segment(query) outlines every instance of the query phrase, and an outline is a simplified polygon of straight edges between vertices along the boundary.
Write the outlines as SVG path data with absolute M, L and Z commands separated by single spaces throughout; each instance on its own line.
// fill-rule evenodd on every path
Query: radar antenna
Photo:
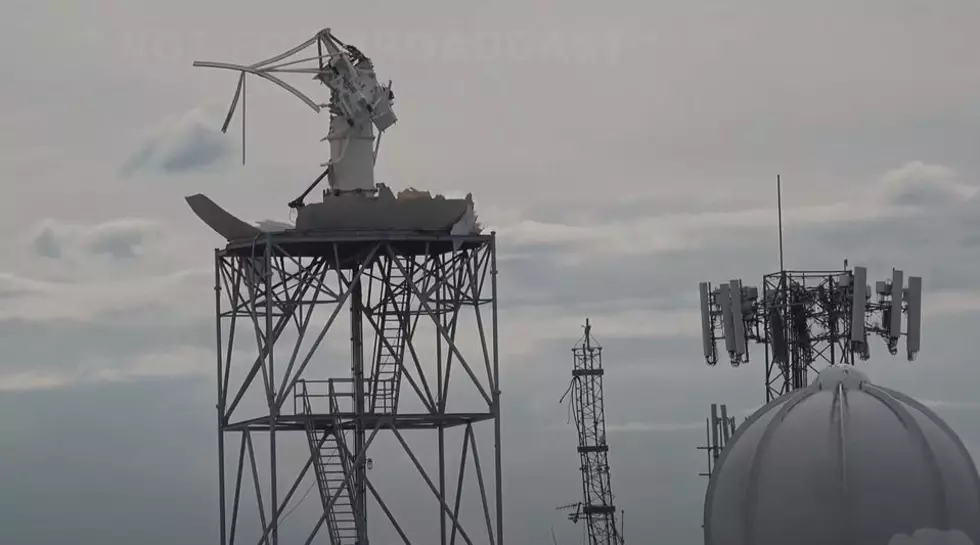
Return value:
M 394 98 L 390 80 L 386 86 L 378 82 L 372 61 L 355 46 L 341 42 L 327 29 L 323 29 L 310 39 L 287 51 L 260 62 L 246 65 L 206 61 L 195 61 L 193 66 L 233 70 L 241 73 L 228 113 L 222 126 L 222 132 L 227 132 L 240 100 L 243 112 L 242 132 L 244 164 L 244 144 L 245 76 L 251 74 L 271 82 L 288 91 L 318 113 L 326 107 L 330 114 L 329 133 L 320 141 L 327 140 L 330 145 L 330 160 L 320 165 L 326 169 L 300 196 L 289 203 L 290 208 L 302 208 L 304 199 L 325 176 L 333 193 L 376 191 L 374 169 L 381 134 L 398 120 L 392 109 Z M 286 74 L 307 74 L 326 86 L 331 93 L 327 105 L 317 102 L 279 77 Z M 304 52 L 315 47 L 317 51 Z M 377 140 L 374 133 L 375 128 L 378 132 Z

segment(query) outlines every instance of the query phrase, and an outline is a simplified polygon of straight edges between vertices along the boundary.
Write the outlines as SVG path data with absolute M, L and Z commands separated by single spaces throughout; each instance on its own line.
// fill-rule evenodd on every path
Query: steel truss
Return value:
M 575 523 L 582 517 L 586 521 L 589 545 L 621 545 L 624 539 L 616 525 L 616 510 L 611 485 L 606 434 L 602 377 L 604 373 L 601 356 L 602 348 L 592 336 L 590 323 L 586 321 L 584 338 L 572 349 L 574 359 L 571 388 L 572 409 L 578 434 L 578 450 L 581 466 L 583 494 L 582 504 L 573 504 L 575 511 L 570 517 Z
M 495 235 L 443 236 L 393 234 L 289 235 L 278 232 L 216 250 L 215 273 L 217 340 L 220 545 L 243 543 L 279 545 L 282 522 L 302 500 L 303 483 L 317 490 L 322 507 L 318 521 L 310 526 L 305 543 L 320 542 L 341 545 L 368 545 L 370 533 L 381 527 L 407 544 L 434 541 L 416 536 L 396 517 L 397 505 L 389 506 L 368 473 L 376 457 L 396 455 L 411 462 L 427 492 L 416 494 L 419 504 L 431 493 L 433 520 L 424 529 L 438 528 L 440 543 L 503 544 Z M 408 441 L 409 430 L 431 430 L 432 436 L 425 446 L 434 450 L 439 466 L 432 476 Z M 246 471 L 250 473 L 260 528 L 255 536 L 243 536 Z M 477 442 L 478 430 L 493 425 L 492 475 L 485 474 Z M 238 434 L 234 474 L 226 472 L 226 440 Z M 459 435 L 461 454 L 452 462 L 445 435 L 454 428 Z M 304 463 L 287 463 L 288 441 L 302 447 Z M 478 484 L 478 493 L 469 487 L 462 516 L 467 464 L 474 466 L 468 479 Z M 449 464 L 459 468 L 454 487 L 447 481 Z M 258 439 L 269 447 L 265 457 L 256 456 Z M 345 308 L 350 329 L 337 332 Z M 389 444 L 371 450 L 380 436 L 388 436 Z M 468 348 L 456 339 L 463 334 L 470 339 Z M 340 347 L 350 350 L 344 357 L 335 355 Z
M 851 290 L 848 284 L 842 284 L 841 279 L 850 277 L 850 270 L 834 271 L 783 271 L 765 275 L 763 285 L 763 301 L 769 303 L 759 307 L 766 315 L 756 322 L 757 326 L 749 337 L 765 344 L 766 402 L 808 385 L 810 371 L 817 372 L 828 365 L 853 363 L 853 353 L 850 349 L 850 334 Z

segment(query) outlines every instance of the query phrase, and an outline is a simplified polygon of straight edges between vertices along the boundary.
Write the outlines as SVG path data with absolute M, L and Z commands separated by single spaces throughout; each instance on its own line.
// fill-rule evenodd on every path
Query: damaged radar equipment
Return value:
M 295 48 L 260 62 L 246 65 L 198 61 L 195 66 L 238 71 L 240 76 L 222 131 L 226 132 L 240 101 L 244 112 L 246 75 L 258 76 L 288 91 L 318 113 L 325 108 L 330 116 L 328 133 L 323 139 L 329 143 L 330 159 L 320 166 L 325 169 L 300 196 L 288 204 L 296 213 L 295 226 L 273 221 L 261 222 L 257 227 L 240 220 L 200 193 L 189 197 L 187 201 L 196 214 L 214 230 L 229 240 L 248 238 L 269 230 L 306 232 L 345 230 L 440 232 L 455 235 L 475 234 L 479 232 L 471 194 L 462 199 L 451 199 L 410 188 L 396 194 L 384 184 L 376 183 L 374 172 L 381 135 L 398 120 L 393 110 L 394 96 L 391 83 L 379 84 L 372 60 L 354 46 L 341 42 L 327 28 Z M 307 74 L 329 89 L 329 103 L 320 104 L 283 79 L 298 74 Z M 305 199 L 325 178 L 328 184 L 321 202 L 305 204 Z

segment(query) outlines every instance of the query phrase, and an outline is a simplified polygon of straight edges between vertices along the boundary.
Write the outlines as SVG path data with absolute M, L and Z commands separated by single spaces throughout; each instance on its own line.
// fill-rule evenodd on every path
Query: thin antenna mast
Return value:
M 710 477 L 721 453 L 736 431 L 736 425 L 735 418 L 728 415 L 727 408 L 724 404 L 720 405 L 720 417 L 718 404 L 710 404 L 710 417 L 706 422 L 706 444 L 696 449 L 708 451 L 708 467 L 707 472 L 699 473 L 700 476 Z
M 782 213 L 781 184 L 781 176 L 777 174 L 777 202 L 778 224 L 779 255 L 779 261 L 780 271 L 785 271 L 784 262 L 783 228 Z
M 245 74 L 242 72 L 241 80 L 242 102 L 242 136 L 241 134 L 242 142 L 242 165 L 245 165 L 246 159 L 246 99 Z

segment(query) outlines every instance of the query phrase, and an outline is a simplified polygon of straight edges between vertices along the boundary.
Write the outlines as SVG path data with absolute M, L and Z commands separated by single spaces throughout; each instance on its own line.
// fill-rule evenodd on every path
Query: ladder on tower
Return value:
M 332 545 L 357 545 L 358 533 L 358 519 L 354 506 L 354 491 L 352 487 L 353 464 L 347 448 L 344 434 L 338 414 L 339 408 L 332 382 L 329 388 L 330 410 L 333 422 L 331 428 L 321 432 L 317 431 L 312 418 L 306 418 L 305 429 L 313 457 L 313 463 L 318 488 L 326 516 L 326 526 Z M 303 409 L 308 416 L 313 414 L 305 382 L 303 386 Z M 332 506 L 328 503 L 346 481 L 348 485 L 338 495 Z
M 405 276 L 399 267 L 393 265 L 390 260 L 387 265 L 389 281 L 384 283 L 382 295 L 378 313 L 380 334 L 377 338 L 371 385 L 370 412 L 377 414 L 396 414 L 403 367 L 402 364 L 408 339 L 406 333 L 409 327 L 409 316 L 408 307 L 410 292 Z

